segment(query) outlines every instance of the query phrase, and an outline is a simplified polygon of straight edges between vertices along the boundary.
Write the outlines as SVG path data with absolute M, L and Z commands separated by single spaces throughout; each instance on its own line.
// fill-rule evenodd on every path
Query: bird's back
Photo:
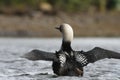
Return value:
M 66 51 L 58 51 L 60 52 L 56 52 L 56 57 L 59 59 L 55 61 L 54 60 L 52 66 L 54 73 L 58 75 L 64 76 L 68 75 L 66 76 L 70 75 L 68 76 L 80 76 L 78 75 L 83 76 L 83 66 L 87 64 L 87 61 L 84 55 L 80 53 L 82 52 L 78 51 L 80 52 L 75 51 L 77 52 L 73 51 L 71 51 L 71 54 L 72 54 L 74 55 L 69 55 L 70 53 L 68 54 Z

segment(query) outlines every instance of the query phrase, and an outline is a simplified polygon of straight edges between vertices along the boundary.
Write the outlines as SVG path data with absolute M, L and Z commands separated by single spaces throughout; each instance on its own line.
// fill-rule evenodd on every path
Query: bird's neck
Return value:
M 67 41 L 62 41 L 61 50 L 64 51 L 68 52 L 68 53 L 72 51 L 71 44 L 71 42 Z
M 73 39 L 73 31 L 71 30 L 66 30 L 62 32 L 62 39 L 63 37 L 62 41 L 61 50 L 64 51 L 68 52 L 69 54 L 72 50 L 73 51 L 71 47 L 71 43 Z

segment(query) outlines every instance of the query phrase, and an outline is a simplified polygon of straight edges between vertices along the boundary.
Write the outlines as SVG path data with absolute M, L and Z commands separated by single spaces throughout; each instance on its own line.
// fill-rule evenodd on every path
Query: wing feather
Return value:
M 89 51 L 84 53 L 87 57 L 89 63 L 92 63 L 101 59 L 107 58 L 111 58 L 120 59 L 120 53 L 108 50 L 97 47 L 95 47 L 95 48 Z
M 22 56 L 24 58 L 26 58 L 30 60 L 42 60 L 53 61 L 56 57 L 55 53 L 42 51 L 40 50 L 33 50 L 29 52 Z

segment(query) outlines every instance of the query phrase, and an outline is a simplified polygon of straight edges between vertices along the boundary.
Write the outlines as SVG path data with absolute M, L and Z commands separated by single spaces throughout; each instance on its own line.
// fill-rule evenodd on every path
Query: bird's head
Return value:
M 73 39 L 73 31 L 72 27 L 68 24 L 64 23 L 62 24 L 58 27 L 55 28 L 61 32 L 63 37 L 63 41 L 67 42 L 71 42 Z

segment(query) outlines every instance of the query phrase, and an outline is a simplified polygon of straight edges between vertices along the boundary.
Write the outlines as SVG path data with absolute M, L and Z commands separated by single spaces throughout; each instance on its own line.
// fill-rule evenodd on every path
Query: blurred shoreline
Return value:
M 33 13 L 32 16 L 25 15 L 25 16 L 7 15 L 1 14 L 0 17 L 0 37 L 57 37 L 61 36 L 59 32 L 53 28 L 57 26 L 58 26 L 62 23 L 67 23 L 71 25 L 73 27 L 74 31 L 76 37 L 120 37 L 120 17 L 119 13 L 103 13 L 105 14 L 96 13 L 92 14 L 82 13 L 69 14 L 62 12 L 56 15 L 46 15 L 40 12 L 41 11 L 37 11 Z

